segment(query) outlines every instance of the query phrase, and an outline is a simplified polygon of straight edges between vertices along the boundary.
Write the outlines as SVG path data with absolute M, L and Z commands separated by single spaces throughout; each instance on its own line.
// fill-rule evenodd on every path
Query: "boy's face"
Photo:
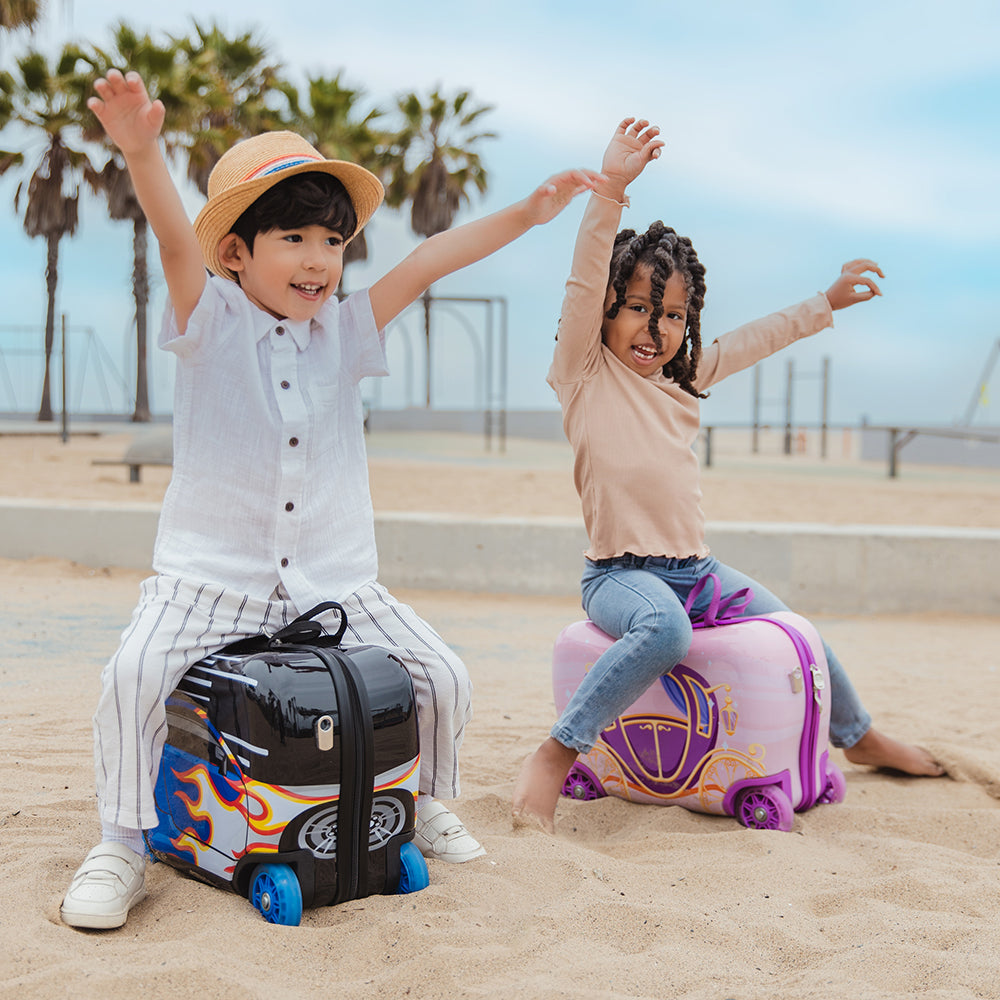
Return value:
M 301 321 L 312 319 L 337 288 L 343 272 L 344 241 L 340 233 L 319 225 L 309 225 L 292 229 L 276 229 L 256 234 L 252 255 L 243 240 L 231 233 L 227 236 L 220 254 L 227 266 L 238 274 L 241 288 L 253 303 L 276 318 Z
M 687 293 L 683 276 L 676 272 L 672 274 L 665 284 L 663 296 L 663 312 L 658 325 L 663 348 L 658 351 L 648 328 L 649 317 L 653 310 L 650 268 L 638 266 L 626 287 L 625 300 L 614 320 L 605 317 L 602 327 L 602 339 L 611 352 L 630 369 L 643 376 L 652 375 L 672 359 L 682 344 L 686 326 L 687 308 Z M 605 314 L 615 300 L 615 290 L 609 287 L 604 306 Z

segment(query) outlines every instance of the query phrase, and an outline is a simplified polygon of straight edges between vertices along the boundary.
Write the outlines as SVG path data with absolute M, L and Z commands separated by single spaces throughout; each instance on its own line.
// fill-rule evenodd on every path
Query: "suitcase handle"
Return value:
M 339 602 L 322 602 L 298 617 L 269 637 L 268 644 L 270 648 L 289 644 L 313 642 L 325 633 L 324 626 L 314 620 L 315 616 L 334 609 L 340 614 L 339 627 L 327 641 L 331 645 L 339 645 L 347 626 L 347 614 Z
M 691 620 L 696 627 L 711 627 L 723 620 L 740 617 L 754 598 L 752 588 L 746 587 L 726 596 L 722 596 L 720 579 L 715 573 L 709 573 L 700 579 L 692 589 L 685 603 L 685 612 L 691 617 L 694 603 L 708 585 L 712 585 L 713 589 L 712 597 L 708 607 L 703 613 Z

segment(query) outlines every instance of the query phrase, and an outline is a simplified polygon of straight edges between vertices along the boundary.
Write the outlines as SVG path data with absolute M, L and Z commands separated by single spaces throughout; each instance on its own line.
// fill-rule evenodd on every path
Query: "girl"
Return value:
M 882 293 L 866 271 L 885 277 L 872 260 L 852 260 L 826 293 L 740 328 L 702 350 L 699 319 L 705 292 L 705 271 L 689 241 L 657 221 L 641 236 L 628 229 L 615 236 L 627 186 L 662 149 L 658 128 L 628 117 L 620 124 L 605 154 L 601 172 L 609 179 L 595 186 L 582 220 L 561 315 L 554 359 L 548 378 L 562 405 L 565 431 L 575 451 L 575 478 L 590 542 L 582 583 L 583 605 L 590 619 L 617 641 L 595 662 L 546 740 L 524 763 L 512 797 L 515 818 L 532 818 L 552 833 L 559 790 L 577 754 L 589 752 L 601 731 L 662 674 L 684 658 L 693 634 L 683 602 L 705 573 L 718 574 L 724 593 L 750 586 L 755 596 L 746 614 L 763 614 L 785 609 L 785 605 L 757 583 L 712 558 L 705 542 L 698 462 L 692 447 L 699 429 L 699 402 L 708 387 L 791 343 L 831 325 L 832 312 Z M 848 677 L 828 646 L 824 646 L 830 667 L 832 692 L 831 740 L 853 762 L 930 776 L 944 773 L 925 750 L 897 742 L 875 730 Z

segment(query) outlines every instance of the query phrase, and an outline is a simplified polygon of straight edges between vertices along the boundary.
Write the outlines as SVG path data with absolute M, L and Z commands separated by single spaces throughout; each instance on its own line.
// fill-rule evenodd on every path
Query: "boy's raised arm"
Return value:
M 159 244 L 162 264 L 179 331 L 183 333 L 204 288 L 206 273 L 199 244 L 178 192 L 169 174 L 159 143 L 159 137 L 164 119 L 163 102 L 151 100 L 139 75 L 133 71 L 123 76 L 118 70 L 110 70 L 106 78 L 98 79 L 94 86 L 97 96 L 89 98 L 88 105 L 124 157 L 138 200 Z
M 602 174 L 583 169 L 566 171 L 552 177 L 522 201 L 491 215 L 429 238 L 422 243 L 398 265 L 372 286 L 369 293 L 377 326 L 380 330 L 419 296 L 435 281 L 489 255 L 522 235 L 530 228 L 551 221 L 578 194 L 604 180 Z

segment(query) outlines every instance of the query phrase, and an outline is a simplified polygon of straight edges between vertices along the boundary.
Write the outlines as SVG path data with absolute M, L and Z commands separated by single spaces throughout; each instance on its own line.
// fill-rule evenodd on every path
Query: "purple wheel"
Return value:
M 790 831 L 793 825 L 794 813 L 789 797 L 777 786 L 750 787 L 741 793 L 736 803 L 735 816 L 745 826 L 752 829 L 760 829 Z
M 561 794 L 566 797 L 582 801 L 589 801 L 604 797 L 607 794 L 599 781 L 591 771 L 582 765 L 574 764 L 567 776 L 563 786 Z
M 817 799 L 817 804 L 835 804 L 843 801 L 846 796 L 846 779 L 837 765 L 831 762 L 827 762 L 826 785 L 822 793 Z

